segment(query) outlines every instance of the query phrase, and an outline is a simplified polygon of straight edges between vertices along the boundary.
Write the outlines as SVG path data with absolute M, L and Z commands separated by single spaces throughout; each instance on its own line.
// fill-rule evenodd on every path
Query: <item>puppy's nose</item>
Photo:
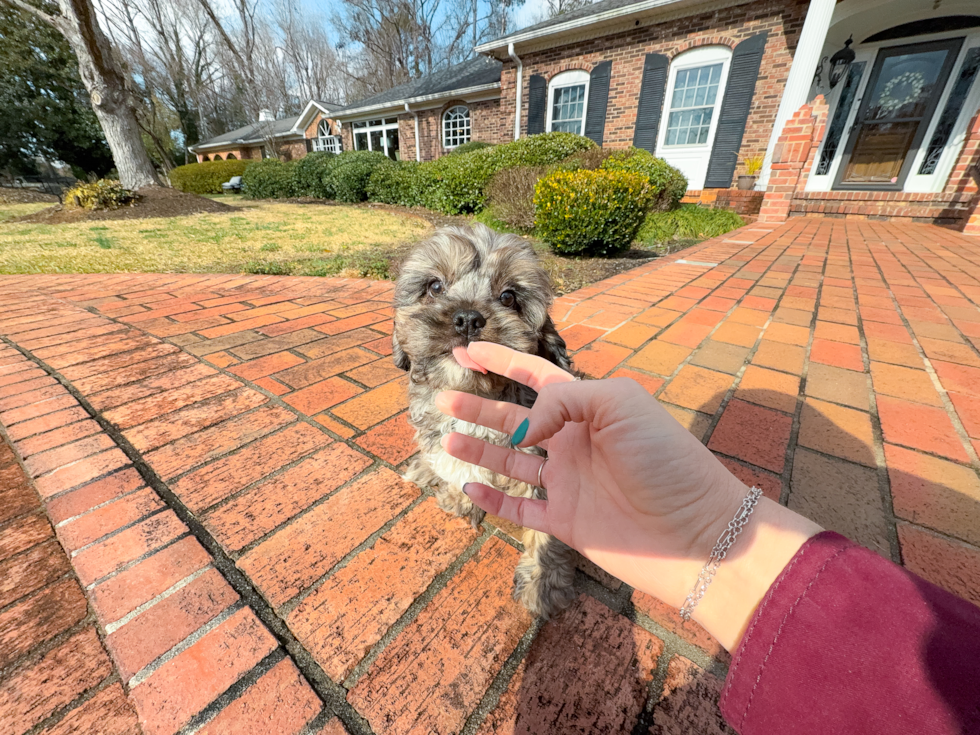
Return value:
M 473 310 L 459 310 L 454 313 L 453 318 L 453 324 L 457 334 L 473 339 L 486 324 L 486 320 L 480 312 Z

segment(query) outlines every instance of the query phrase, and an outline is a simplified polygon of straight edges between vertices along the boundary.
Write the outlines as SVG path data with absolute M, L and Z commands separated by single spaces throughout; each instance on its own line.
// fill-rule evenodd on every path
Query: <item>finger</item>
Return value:
M 548 361 L 540 357 L 519 352 L 499 344 L 487 342 L 473 342 L 468 345 L 467 352 L 476 362 L 490 371 L 499 374 L 526 385 L 539 392 L 544 386 L 555 383 L 575 381 L 574 376 Z
M 567 422 L 587 423 L 597 430 L 601 430 L 620 418 L 625 412 L 662 410 L 653 398 L 640 386 L 628 378 L 588 381 L 580 381 L 550 384 L 541 391 L 530 412 L 528 432 L 518 446 L 526 447 L 540 444 L 555 435 Z
M 444 391 L 436 395 L 435 403 L 437 408 L 444 413 L 458 419 L 509 434 L 513 434 L 521 423 L 530 413 L 529 409 L 510 402 L 489 400 L 472 394 L 454 391 Z
M 468 497 L 478 506 L 489 513 L 509 521 L 523 527 L 550 534 L 551 531 L 547 516 L 547 501 L 512 497 L 481 483 L 468 483 L 462 488 Z
M 545 458 L 492 444 L 464 434 L 452 433 L 442 438 L 442 444 L 447 453 L 456 458 L 485 468 L 494 472 L 531 485 L 536 485 L 538 472 Z

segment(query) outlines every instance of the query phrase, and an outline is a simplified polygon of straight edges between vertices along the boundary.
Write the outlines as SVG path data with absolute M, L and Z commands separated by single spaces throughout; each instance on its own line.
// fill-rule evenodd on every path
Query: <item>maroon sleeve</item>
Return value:
M 948 735 L 980 733 L 980 609 L 833 532 L 822 532 L 805 543 L 764 597 L 734 655 L 719 705 L 724 716 L 741 735 L 867 733 Z

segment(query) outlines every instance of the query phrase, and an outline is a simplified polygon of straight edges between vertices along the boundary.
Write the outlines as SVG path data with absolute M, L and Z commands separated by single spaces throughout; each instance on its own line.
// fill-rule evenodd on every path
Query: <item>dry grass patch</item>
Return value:
M 39 202 L 21 203 L 5 202 L 0 199 L 0 223 L 16 217 L 26 216 L 47 208 L 52 205 L 47 202 Z
M 242 204 L 241 209 L 225 214 L 201 214 L 179 217 L 50 225 L 6 222 L 0 225 L 0 273 L 193 272 L 243 272 L 306 275 L 367 275 L 384 278 L 392 254 L 428 235 L 432 227 L 421 218 L 359 207 L 331 206 L 307 206 L 289 203 L 259 202 Z M 36 211 L 46 205 L 0 205 L 0 220 Z

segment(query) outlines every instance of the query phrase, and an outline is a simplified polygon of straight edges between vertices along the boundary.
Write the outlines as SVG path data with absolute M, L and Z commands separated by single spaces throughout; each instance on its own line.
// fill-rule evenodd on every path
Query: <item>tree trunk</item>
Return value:
M 160 184 L 155 168 L 144 147 L 134 109 L 130 103 L 124 75 L 112 53 L 110 43 L 100 28 L 91 0 L 58 0 L 61 17 L 54 17 L 54 24 L 65 36 L 78 60 L 81 79 L 90 95 L 91 103 L 111 151 L 123 187 L 132 190 Z

